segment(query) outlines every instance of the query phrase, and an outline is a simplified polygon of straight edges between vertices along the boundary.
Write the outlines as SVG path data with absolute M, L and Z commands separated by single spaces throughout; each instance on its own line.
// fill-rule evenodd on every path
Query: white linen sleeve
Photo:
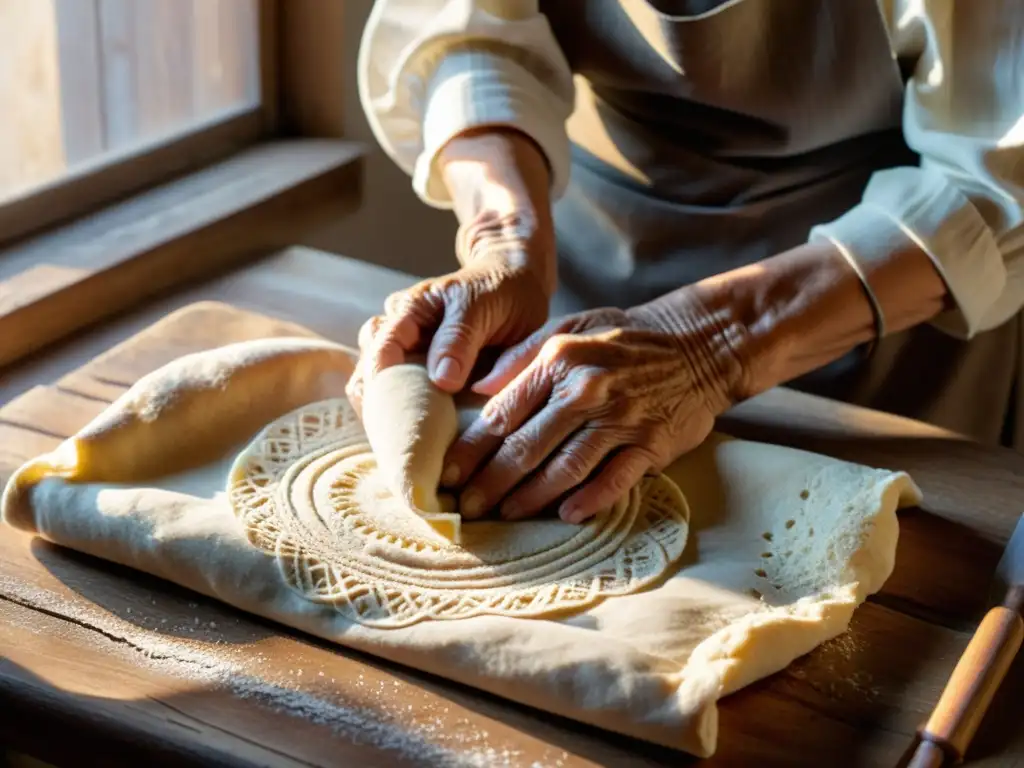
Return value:
M 917 62 L 906 88 L 903 123 L 907 143 L 921 158 L 919 166 L 887 169 L 873 174 L 860 203 L 839 219 L 812 229 L 810 241 L 830 240 L 863 272 L 872 260 L 884 258 L 915 244 L 928 254 L 944 279 L 956 306 L 933 322 L 948 334 L 964 339 L 1002 324 L 1024 307 L 1024 31 L 1024 4 L 1017 0 L 892 0 L 879 4 L 891 14 L 887 19 L 895 56 L 912 56 Z
M 568 183 L 570 154 L 566 122 L 574 108 L 575 89 L 570 68 L 536 0 L 376 0 L 362 36 L 357 67 L 360 100 L 374 135 L 384 152 L 411 177 L 415 192 L 427 205 L 450 210 L 452 203 L 436 163 L 439 152 L 452 137 L 473 127 L 496 126 L 516 128 L 534 140 L 546 157 L 552 173 L 552 199 L 560 197 Z

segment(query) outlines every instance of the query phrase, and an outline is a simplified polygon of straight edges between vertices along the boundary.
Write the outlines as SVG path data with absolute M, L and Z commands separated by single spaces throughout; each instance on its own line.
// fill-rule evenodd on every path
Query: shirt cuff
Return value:
M 416 162 L 412 180 L 414 190 L 423 201 L 437 208 L 451 209 L 452 203 L 437 162 L 441 150 L 455 136 L 471 128 L 497 126 L 517 129 L 537 143 L 546 158 L 552 175 L 551 194 L 553 201 L 561 197 L 567 187 L 570 171 L 570 148 L 563 106 L 551 97 L 546 87 L 530 72 L 510 59 L 487 51 L 453 51 L 441 61 L 432 79 L 423 122 L 423 149 Z
M 1003 256 L 993 233 L 979 212 L 961 191 L 939 172 L 920 168 L 895 168 L 874 174 L 859 205 L 832 222 L 814 227 L 809 236 L 810 241 L 830 241 L 843 253 L 862 277 L 877 311 L 877 301 L 865 278 L 873 261 L 885 259 L 902 250 L 915 247 L 924 251 L 933 262 L 955 303 L 955 308 L 934 319 L 931 323 L 948 334 L 961 338 L 969 338 L 989 326 L 990 311 L 1003 292 L 1007 275 Z

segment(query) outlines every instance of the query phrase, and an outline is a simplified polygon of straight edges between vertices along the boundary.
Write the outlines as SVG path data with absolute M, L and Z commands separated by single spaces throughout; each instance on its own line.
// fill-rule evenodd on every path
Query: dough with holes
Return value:
M 529 614 L 499 605 L 384 625 L 338 607 L 360 591 L 367 574 L 311 567 L 331 554 L 307 546 L 328 536 L 330 525 L 356 525 L 356 521 L 305 520 L 319 537 L 295 537 L 270 501 L 246 505 L 230 497 L 237 471 L 267 428 L 311 407 L 328 421 L 342 412 L 343 385 L 353 366 L 348 350 L 323 342 L 295 339 L 240 344 L 185 357 L 151 374 L 52 454 L 30 461 L 11 478 L 3 497 L 3 515 L 7 523 L 63 545 L 154 574 L 240 608 L 337 643 L 578 721 L 703 756 L 714 753 L 719 740 L 718 700 L 775 671 L 845 631 L 857 606 L 882 586 L 892 570 L 898 534 L 897 509 L 921 500 L 910 477 L 786 448 L 737 440 L 718 434 L 666 470 L 661 488 L 677 488 L 686 502 L 685 541 L 674 540 L 681 551 L 656 577 L 622 590 Z M 480 603 L 472 593 L 472 550 L 454 545 L 401 555 L 369 536 L 359 552 L 360 568 L 382 568 L 388 580 L 423 589 L 423 557 L 459 562 L 451 575 L 467 605 Z M 388 491 L 341 477 L 346 472 L 359 474 L 359 449 L 351 448 L 333 464 L 341 484 L 317 486 L 314 470 L 284 487 L 329 500 L 332 488 L 351 503 L 358 488 L 365 510 Z M 487 566 L 485 586 L 494 587 L 511 560 L 499 558 Z M 370 615 L 379 617 L 387 595 L 373 597 Z M 560 523 L 552 523 L 551 541 L 570 535 Z M 600 589 L 601 580 L 581 580 L 573 589 Z M 250 465 L 248 478 L 272 484 L 273 471 L 262 479 Z M 554 557 L 547 578 L 566 563 Z M 431 575 L 444 587 L 444 567 Z

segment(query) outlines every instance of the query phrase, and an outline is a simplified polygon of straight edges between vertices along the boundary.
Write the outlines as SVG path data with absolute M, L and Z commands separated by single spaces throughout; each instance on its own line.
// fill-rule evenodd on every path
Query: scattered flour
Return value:
M 213 653 L 198 646 L 192 639 L 171 639 L 96 609 L 90 609 L 36 587 L 10 578 L 0 578 L 0 593 L 8 599 L 86 627 L 113 641 L 113 651 L 127 654 L 162 673 L 215 688 L 227 689 L 239 698 L 256 701 L 279 712 L 327 727 L 340 737 L 354 743 L 365 744 L 400 755 L 415 764 L 457 768 L 537 768 L 562 765 L 567 755 L 563 753 L 551 762 L 525 762 L 519 752 L 487 746 L 487 731 L 465 732 L 468 721 L 461 719 L 453 724 L 446 716 L 447 706 L 427 719 L 409 719 L 414 707 L 396 696 L 398 681 L 368 687 L 361 674 L 355 686 L 374 699 L 373 706 L 340 704 L 295 688 L 282 681 L 272 681 L 247 673 L 244 666 L 266 661 L 266 657 L 245 646 L 220 642 Z M 173 628 L 177 632 L 192 631 L 199 619 Z M 302 669 L 290 671 L 297 677 L 302 676 Z M 168 619 L 161 619 L 158 625 L 165 625 Z M 207 642 L 217 643 L 216 637 Z
M 864 649 L 864 644 L 862 640 L 850 630 L 849 630 L 822 645 L 822 650 L 834 652 L 848 660 L 851 659 Z

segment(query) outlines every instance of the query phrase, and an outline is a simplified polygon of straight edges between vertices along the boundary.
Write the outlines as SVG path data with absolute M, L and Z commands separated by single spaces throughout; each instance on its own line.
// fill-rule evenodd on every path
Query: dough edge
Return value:
M 656 689 L 670 683 L 675 691 L 662 700 L 661 708 L 707 685 L 717 686 L 718 693 L 673 734 L 650 722 L 623 726 L 620 711 L 558 711 L 554 712 L 610 730 L 646 739 L 705 757 L 714 754 L 717 744 L 717 699 L 777 670 L 845 630 L 856 607 L 881 586 L 892 571 L 897 537 L 873 536 L 858 551 L 865 564 L 857 567 L 852 584 L 826 600 L 808 600 L 796 610 L 748 616 L 702 641 L 683 668 L 659 673 L 663 681 Z M 175 558 L 150 560 L 130 542 L 122 552 L 106 537 L 83 536 L 79 529 L 90 521 L 64 519 L 36 505 L 37 496 L 72 494 L 87 487 L 81 483 L 119 481 L 125 478 L 93 477 L 88 472 L 90 437 L 124 427 L 124 419 L 110 419 L 149 377 L 145 378 L 84 428 L 50 453 L 27 462 L 9 480 L 0 503 L 4 521 L 21 530 L 40 534 L 48 540 L 156 575 L 248 611 L 362 650 L 550 711 L 553 702 L 536 689 L 529 696 L 500 689 L 502 685 L 483 686 L 471 671 L 462 670 L 449 654 L 402 650 L 401 642 L 385 643 L 377 632 L 356 630 L 352 638 L 352 627 L 334 628 L 335 622 L 305 607 L 277 595 L 271 609 L 217 585 L 220 579 L 204 567 L 189 577 L 174 567 Z M 298 355 L 289 362 L 322 368 L 325 352 L 331 369 L 346 376 L 351 370 L 353 351 L 340 345 L 309 339 L 274 339 L 258 342 L 243 342 L 183 357 L 149 375 L 155 379 L 173 370 L 188 372 L 188 366 L 173 368 L 180 362 L 206 361 L 214 354 L 241 353 L 237 369 L 215 381 L 186 375 L 177 384 L 202 396 L 218 397 L 237 375 L 243 377 L 261 357 L 247 355 L 262 348 L 271 355 L 290 352 Z M 905 473 L 890 473 L 880 492 L 878 519 L 884 528 L 896 525 L 896 508 L 921 502 L 921 493 Z M 761 655 L 772 662 L 751 667 L 745 660 L 758 649 L 778 647 L 780 639 L 808 622 L 817 622 L 820 631 L 782 656 Z M 243 537 L 221 530 L 219 546 L 251 548 Z M 322 392 L 322 386 L 305 381 L 299 399 Z M 156 413 L 169 413 L 182 400 L 162 401 Z M 519 620 L 500 617 L 484 617 L 467 621 L 494 623 Z M 656 660 L 638 666 L 664 667 Z M 184 407 L 198 407 L 186 399 Z M 250 560 L 259 554 L 245 552 Z M 279 416 L 289 409 L 282 404 Z M 140 521 L 125 521 L 131 527 Z M 435 629 L 419 630 L 423 635 Z

